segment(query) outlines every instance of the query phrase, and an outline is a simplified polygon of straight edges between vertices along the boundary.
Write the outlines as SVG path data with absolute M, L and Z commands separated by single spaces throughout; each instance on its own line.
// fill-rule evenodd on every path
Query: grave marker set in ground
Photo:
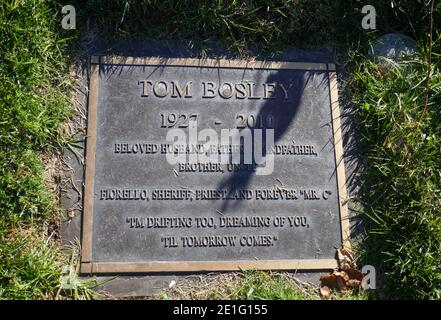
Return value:
M 93 56 L 91 60 L 87 129 L 86 166 L 83 214 L 81 272 L 94 274 L 109 273 L 202 271 L 258 269 L 276 270 L 329 269 L 336 267 L 335 250 L 348 240 L 349 225 L 347 213 L 344 165 L 335 66 L 327 63 L 312 63 L 210 59 Z

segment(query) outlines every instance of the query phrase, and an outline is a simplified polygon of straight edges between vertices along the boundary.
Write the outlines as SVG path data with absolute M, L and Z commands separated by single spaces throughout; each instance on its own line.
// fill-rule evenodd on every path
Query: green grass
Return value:
M 362 191 L 365 214 L 369 217 L 370 227 L 367 239 L 362 246 L 365 260 L 379 269 L 384 275 L 384 292 L 388 297 L 435 299 L 441 299 L 441 129 L 441 81 L 440 64 L 435 62 L 430 89 L 428 110 L 425 116 L 423 111 L 425 102 L 424 94 L 426 82 L 427 64 L 422 56 L 416 58 L 388 71 L 382 70 L 369 60 L 360 61 L 353 75 L 353 95 L 359 108 L 357 113 L 366 150 L 365 159 L 365 185 Z
M 20 230 L 16 229 L 0 242 L 0 297 L 3 299 L 35 299 L 50 298 L 56 288 L 57 288 L 61 274 L 62 268 L 60 261 L 62 260 L 56 247 L 48 246 L 43 237 L 33 230 Z
M 137 0 L 133 1 L 119 0 L 108 2 L 100 0 L 94 0 L 78 4 L 81 12 L 80 21 L 88 20 L 91 26 L 95 26 L 102 35 L 117 37 L 144 37 L 158 39 L 190 39 L 203 47 L 205 42 L 214 40 L 220 42 L 226 47 L 242 53 L 247 53 L 249 49 L 256 48 L 261 50 L 274 52 L 288 44 L 296 43 L 305 46 L 319 43 L 326 37 L 321 30 L 330 25 L 332 11 L 328 10 L 330 5 L 334 1 L 306 0 L 220 1 L 212 1 L 196 0 L 192 1 L 148 0 Z
M 301 288 L 293 283 L 292 280 L 282 274 L 254 271 L 243 272 L 243 280 L 238 284 L 239 288 L 236 294 L 231 298 L 242 300 L 248 299 L 253 300 L 306 300 L 317 299 L 319 298 L 318 293 L 309 288 Z
M 359 247 L 362 262 L 374 265 L 381 276 L 378 290 L 374 290 L 371 297 L 440 298 L 441 283 L 440 158 L 440 91 L 441 3 L 437 1 L 434 17 L 435 39 L 433 69 L 427 112 L 423 118 L 428 24 L 428 6 L 426 0 L 391 1 L 375 0 L 368 2 L 377 9 L 377 31 L 367 32 L 361 29 L 361 7 L 367 3 L 363 0 L 335 1 L 306 0 L 204 1 L 157 0 L 73 1 L 78 13 L 78 31 L 64 31 L 60 28 L 62 3 L 55 0 L 7 0 L 0 3 L 0 153 L 0 298 L 53 298 L 61 288 L 60 295 L 76 298 L 88 296 L 89 285 L 79 282 L 71 268 L 66 276 L 64 266 L 71 263 L 50 240 L 46 246 L 49 227 L 53 228 L 59 211 L 54 195 L 44 184 L 42 154 L 62 149 L 67 138 L 60 135 L 60 125 L 69 117 L 72 86 L 69 75 L 69 46 L 74 44 L 79 35 L 94 27 L 101 36 L 108 37 L 194 40 L 204 53 L 207 41 L 215 41 L 240 54 L 273 54 L 288 46 L 305 47 L 328 46 L 350 61 L 345 71 L 350 77 L 349 93 L 354 105 L 364 147 L 365 183 L 359 200 L 370 225 L 365 239 Z M 423 51 L 412 60 L 389 72 L 380 69 L 364 56 L 369 43 L 376 35 L 394 31 L 402 32 L 416 38 Z M 294 288 L 282 277 L 260 273 L 245 274 L 243 285 L 235 298 L 260 299 L 308 299 L 309 295 Z M 342 298 L 363 298 L 356 295 Z
M 246 271 L 241 274 L 241 280 L 236 284 L 236 288 L 232 290 L 234 293 L 230 299 L 245 300 L 319 300 L 323 299 L 319 293 L 317 284 L 311 284 L 296 282 L 292 277 L 285 273 L 260 271 Z M 356 292 L 351 290 L 346 292 L 335 292 L 331 295 L 333 300 L 362 300 L 368 297 L 366 292 Z
M 66 46 L 66 39 L 58 35 L 53 8 L 47 1 L 3 1 L 0 5 L 0 64 L 0 108 L 2 116 L 0 131 L 0 177 L 0 204 L 3 220 L 9 223 L 19 223 L 38 218 L 53 210 L 52 195 L 43 188 L 42 171 L 39 151 L 55 146 L 59 136 L 58 131 L 59 125 L 69 113 L 68 102 L 69 80 L 66 76 L 68 58 L 63 51 Z
M 193 0 L 189 1 L 171 0 L 115 0 L 110 2 L 101 0 L 90 0 L 76 3 L 79 19 L 79 25 L 96 29 L 100 35 L 106 37 L 192 40 L 202 48 L 207 41 L 216 41 L 235 52 L 246 55 L 252 50 L 253 54 L 264 54 L 271 55 L 288 46 L 304 47 L 325 46 L 353 47 L 366 46 L 375 32 L 367 32 L 361 28 L 361 8 L 367 4 L 373 5 L 377 12 L 377 33 L 399 31 L 419 39 L 427 36 L 427 0 L 388 1 L 374 0 L 367 2 L 363 0 L 252 0 L 248 1 L 224 0 Z M 435 22 L 435 29 L 441 30 L 441 12 L 439 2 Z
M 0 187 L 0 299 L 36 299 L 51 298 L 60 288 L 64 265 L 68 262 L 49 238 L 49 229 L 53 227 L 59 210 L 53 193 L 46 187 L 43 177 L 42 154 L 51 152 L 63 144 L 63 139 L 59 132 L 60 125 L 70 114 L 70 93 L 72 88 L 68 74 L 69 58 L 66 50 L 69 39 L 61 31 L 56 13 L 60 8 L 55 1 L 41 1 L 1 1 L 0 7 Z

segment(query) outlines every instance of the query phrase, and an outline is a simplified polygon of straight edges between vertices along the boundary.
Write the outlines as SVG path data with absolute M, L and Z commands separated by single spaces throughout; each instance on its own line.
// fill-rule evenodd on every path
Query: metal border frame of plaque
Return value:
M 137 273 L 160 272 L 190 272 L 213 271 L 237 271 L 250 269 L 261 270 L 325 270 L 337 267 L 337 259 L 305 259 L 261 260 L 211 261 L 163 261 L 141 262 L 94 262 L 92 258 L 92 235 L 94 192 L 94 185 L 97 119 L 97 110 L 99 87 L 99 65 L 104 64 L 179 66 L 252 69 L 264 69 L 279 70 L 286 69 L 297 70 L 326 71 L 328 75 L 332 128 L 333 133 L 340 221 L 342 244 L 348 247 L 350 238 L 349 216 L 347 202 L 347 192 L 345 182 L 345 170 L 343 158 L 343 148 L 336 71 L 335 63 L 313 63 L 274 61 L 256 61 L 212 59 L 178 58 L 152 58 L 105 56 L 92 56 L 91 61 L 89 86 L 86 153 L 84 199 L 82 225 L 81 273 Z

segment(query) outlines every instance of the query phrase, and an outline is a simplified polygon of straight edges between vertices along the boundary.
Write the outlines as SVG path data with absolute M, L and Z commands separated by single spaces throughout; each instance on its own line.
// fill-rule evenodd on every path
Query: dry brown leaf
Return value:
M 362 272 L 356 269 L 356 265 L 352 254 L 350 250 L 346 248 L 338 249 L 337 250 L 336 254 L 339 266 L 339 270 L 335 270 L 330 273 L 323 276 L 320 280 L 320 291 L 321 295 L 325 298 L 330 298 L 333 290 L 342 291 L 346 291 L 352 288 L 359 287 L 364 276 Z
M 354 258 L 351 251 L 347 248 L 342 248 L 341 251 L 342 254 L 346 256 L 351 260 L 349 261 L 354 261 Z
M 348 287 L 356 287 L 360 286 L 361 282 L 361 281 L 355 279 L 351 279 L 346 283 Z
M 346 272 L 351 280 L 353 279 L 355 280 L 362 281 L 362 280 L 364 276 L 362 272 L 357 269 L 353 268 L 350 268 L 346 270 Z
M 347 285 L 346 284 L 348 280 L 349 282 L 349 276 L 343 271 L 339 272 L 335 272 L 333 273 L 336 278 L 336 282 L 337 286 L 336 289 L 340 290 L 338 291 L 343 291 L 347 289 Z
M 346 284 L 345 281 L 341 278 L 343 277 L 337 277 L 337 290 L 340 291 L 345 291 L 347 287 L 346 288 Z
M 323 287 L 325 286 L 331 288 L 335 288 L 337 285 L 336 278 L 334 274 L 332 273 L 330 273 L 323 276 L 322 277 L 320 281 L 320 286 Z
M 342 249 L 337 249 L 337 258 L 340 269 L 345 270 L 351 268 L 355 268 L 355 265 L 353 256 L 349 249 L 344 248 Z
M 341 272 L 336 271 L 335 270 L 333 274 L 338 277 L 341 277 L 345 283 L 346 282 L 350 280 L 350 279 L 349 275 L 344 271 L 339 271 Z
M 326 299 L 330 299 L 331 295 L 331 289 L 329 287 L 325 286 L 321 287 L 320 288 L 320 293 L 322 297 Z

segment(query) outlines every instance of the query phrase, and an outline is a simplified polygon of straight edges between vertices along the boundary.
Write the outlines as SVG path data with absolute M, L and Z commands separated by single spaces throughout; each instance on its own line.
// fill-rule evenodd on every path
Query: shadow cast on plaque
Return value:
M 289 101 L 289 104 L 283 103 L 276 112 L 273 112 L 276 106 L 274 101 L 268 100 L 264 104 L 259 110 L 255 119 L 266 119 L 268 115 L 271 115 L 274 123 L 274 145 L 283 137 L 293 123 L 298 111 L 304 89 L 309 79 L 310 73 L 306 76 L 301 74 L 304 72 L 298 72 L 296 82 L 294 81 L 292 93 L 293 99 Z M 233 172 L 218 185 L 217 190 L 227 190 L 227 200 L 223 200 L 218 211 L 222 214 L 233 213 L 244 199 L 233 199 L 236 193 L 246 189 L 250 184 L 255 174 L 255 170 L 245 168 Z M 256 143 L 260 143 L 262 147 L 261 152 L 258 156 L 262 158 L 266 157 L 271 150 L 266 150 L 266 133 L 264 129 L 260 138 L 263 140 L 258 142 L 255 134 L 256 130 L 261 128 L 252 127 L 252 128 L 243 129 L 239 130 L 239 134 L 245 130 L 249 130 L 251 134 L 252 144 L 252 165 L 255 165 L 255 149 Z M 240 165 L 244 165 L 245 159 L 243 151 L 245 148 L 245 140 L 242 136 L 240 139 Z M 277 83 L 280 79 L 280 73 L 284 71 L 280 71 L 271 75 L 264 81 L 268 83 Z M 233 158 L 230 154 L 230 165 Z M 215 207 L 218 207 L 215 202 Z

